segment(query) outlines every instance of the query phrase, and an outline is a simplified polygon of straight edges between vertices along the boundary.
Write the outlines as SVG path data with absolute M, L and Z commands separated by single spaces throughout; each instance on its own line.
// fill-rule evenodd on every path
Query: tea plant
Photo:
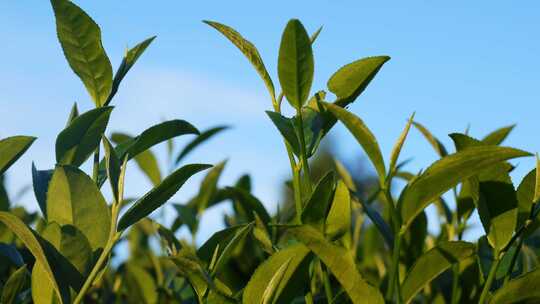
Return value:
M 2 178 L 0 182 L 0 273 L 1 303 L 386 303 L 534 303 L 540 301 L 540 272 L 537 268 L 539 241 L 540 160 L 515 188 L 509 174 L 514 168 L 509 160 L 532 155 L 522 150 L 501 146 L 513 126 L 498 129 L 479 140 L 462 133 L 450 133 L 456 151 L 452 153 L 411 114 L 387 161 L 367 124 L 345 108 L 360 96 L 390 57 L 382 56 L 363 58 L 341 67 L 330 77 L 326 90 L 313 92 L 314 58 L 312 49 L 321 29 L 310 36 L 299 20 L 289 20 L 282 35 L 278 60 L 278 91 L 255 46 L 230 27 L 211 21 L 204 21 L 232 42 L 249 60 L 265 84 L 273 110 L 266 113 L 283 139 L 291 171 L 292 208 L 285 208 L 272 215 L 252 193 L 250 176 L 242 175 L 234 185 L 219 187 L 219 179 L 227 164 L 188 164 L 177 168 L 187 154 L 227 127 L 219 126 L 201 132 L 184 120 L 169 120 L 151 127 L 137 136 L 116 132 L 106 137 L 112 101 L 122 81 L 153 40 L 153 36 L 128 50 L 115 74 L 101 42 L 100 28 L 83 10 L 68 0 L 52 0 L 59 40 L 70 67 L 82 81 L 96 108 L 80 114 L 76 104 L 55 143 L 56 167 L 45 171 L 32 166 L 32 185 L 40 211 L 34 214 L 13 206 Z M 338 162 L 318 180 L 314 180 L 309 163 L 319 151 L 319 144 L 338 121 L 347 128 L 363 150 L 377 173 L 376 189 L 366 197 L 344 165 Z M 399 161 L 400 152 L 413 125 L 424 136 L 441 158 L 416 175 L 405 170 L 407 161 Z M 175 233 L 184 225 L 195 239 L 202 214 L 214 205 L 229 202 L 233 212 L 224 216 L 225 227 L 199 246 L 193 241 L 179 240 Z M 0 140 L 0 177 L 31 147 L 35 137 L 15 136 Z M 126 167 L 134 160 L 154 186 L 140 198 L 124 198 Z M 184 202 L 169 202 L 190 176 L 207 169 L 196 196 Z M 486 234 L 473 243 L 462 240 L 476 211 Z M 173 225 L 160 224 L 151 213 L 168 202 L 177 210 Z M 166 141 L 170 168 L 161 169 L 151 148 Z M 428 219 L 440 223 L 440 234 L 428 233 L 425 209 L 433 203 L 438 209 L 438 217 Z M 189 134 L 197 136 L 181 150 L 176 152 L 174 138 Z M 112 194 L 108 203 L 100 188 L 107 182 Z M 288 104 L 295 111 L 292 117 L 283 116 L 282 109 Z M 89 160 L 93 171 L 87 174 L 79 168 Z M 127 255 L 116 263 L 110 264 L 115 255 Z M 396 187 L 397 179 L 405 183 L 405 187 Z M 116 247 L 127 242 L 127 248 Z

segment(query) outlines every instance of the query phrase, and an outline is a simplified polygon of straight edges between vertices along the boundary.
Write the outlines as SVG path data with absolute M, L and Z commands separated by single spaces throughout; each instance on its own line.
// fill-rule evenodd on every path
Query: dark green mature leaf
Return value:
M 408 226 L 421 211 L 440 196 L 463 180 L 473 176 L 481 170 L 503 161 L 517 157 L 530 156 L 530 153 L 515 149 L 506 147 L 490 146 L 476 146 L 447 156 L 437 161 L 427 169 L 417 178 L 409 184 L 402 194 L 400 201 L 400 208 L 404 229 Z
M 223 268 L 226 263 L 232 258 L 234 251 L 242 245 L 248 235 L 253 229 L 254 225 L 248 224 L 241 228 L 236 231 L 233 236 L 229 239 L 227 243 L 220 243 L 220 245 L 225 245 L 219 247 L 215 249 L 215 253 L 217 253 L 217 258 L 214 263 L 211 263 L 211 271 L 212 275 L 219 273 Z
M 211 167 L 211 165 L 201 164 L 192 164 L 181 167 L 166 178 L 157 186 L 144 195 L 143 197 L 136 201 L 132 207 L 123 215 L 118 224 L 118 231 L 122 231 L 148 215 L 163 204 L 173 196 L 190 177 L 196 173 Z
M 52 287 L 59 297 L 61 294 L 55 275 L 49 263 L 48 255 L 42 245 L 43 240 L 30 228 L 23 223 L 19 218 L 12 214 L 7 212 L 0 212 L 0 221 L 6 226 L 20 239 L 35 258 L 43 267 L 43 270 L 52 283 Z
M 325 228 L 325 234 L 332 239 L 337 239 L 350 231 L 351 225 L 351 200 L 349 190 L 343 181 L 339 180 L 337 184 L 332 203 L 326 219 Z
M 238 186 L 235 187 L 226 187 L 225 190 L 229 191 L 233 198 L 236 198 L 238 202 L 243 208 L 247 214 L 248 220 L 255 220 L 253 213 L 257 214 L 265 224 L 271 221 L 271 218 L 268 212 L 260 200 L 246 190 Z
M 4 261 L 9 260 L 15 267 L 19 267 L 23 266 L 24 262 L 22 257 L 21 255 L 15 246 L 16 245 L 0 243 L 0 255 Z
M 310 251 L 307 247 L 302 244 L 295 244 L 278 251 L 271 256 L 257 268 L 244 289 L 242 301 L 245 304 L 253 304 L 258 303 L 262 304 L 281 303 L 291 303 L 293 299 L 297 296 L 303 295 L 303 289 L 307 286 L 302 286 L 303 281 L 298 278 L 302 276 L 302 271 L 306 272 L 303 276 L 307 276 L 307 273 L 302 265 L 309 261 L 308 255 Z
M 80 113 L 76 102 L 75 101 L 74 105 L 73 105 L 67 121 L 66 123 L 66 127 L 70 125 L 76 117 L 78 117 Z
M 184 247 L 178 254 L 172 257 L 172 261 L 175 263 L 178 268 L 179 273 L 183 276 L 187 278 L 195 293 L 197 298 L 197 303 L 203 303 L 203 298 L 208 288 L 208 286 L 211 282 L 209 276 L 203 268 L 201 262 L 191 248 Z
M 308 224 L 323 232 L 325 220 L 332 202 L 331 202 L 334 193 L 335 179 L 334 172 L 330 171 L 321 179 L 303 209 L 301 217 L 302 219 L 302 223 Z
M 107 126 L 112 109 L 112 107 L 100 107 L 81 114 L 70 123 L 58 136 L 56 140 L 56 159 L 58 164 L 69 164 L 77 167 L 84 163 L 88 158 L 98 147 L 102 136 Z
M 56 26 L 57 34 L 65 56 L 68 61 L 71 68 L 79 77 L 82 81 L 97 107 L 103 106 L 111 91 L 112 81 L 112 68 L 110 62 L 102 45 L 100 28 L 82 9 L 70 1 L 66 0 L 51 0 L 52 5 L 56 19 Z
M 448 155 L 448 153 L 446 149 L 442 143 L 425 127 L 421 124 L 417 122 L 413 122 L 413 124 L 421 133 L 425 138 L 431 145 L 438 155 L 441 157 Z
M 332 75 L 327 84 L 329 90 L 337 96 L 336 104 L 343 107 L 354 101 L 365 89 L 381 68 L 391 57 L 386 56 L 378 56 L 374 57 L 369 57 L 358 60 L 348 64 L 342 67 Z
M 104 104 L 105 106 L 109 105 L 112 99 L 116 94 L 121 82 L 125 76 L 133 66 L 138 59 L 157 36 L 153 36 L 149 38 L 136 45 L 132 48 L 128 50 L 124 56 L 120 65 L 114 76 L 110 93 L 105 103 Z
M 353 257 L 350 251 L 332 244 L 324 238 L 324 236 L 315 229 L 309 226 L 300 226 L 302 227 L 293 228 L 289 230 L 294 237 L 300 241 L 316 254 L 332 273 L 337 280 L 349 296 L 353 303 L 384 303 L 384 299 L 378 289 L 368 284 L 363 278 L 358 271 Z
M 388 225 L 380 213 L 373 207 L 362 200 L 359 200 L 365 213 L 367 214 L 370 220 L 374 223 L 376 228 L 380 232 L 389 248 L 393 248 L 394 241 L 393 232 L 389 225 Z
M 47 218 L 49 222 L 55 222 L 61 225 L 73 225 L 83 233 L 90 243 L 92 249 L 104 248 L 109 235 L 111 224 L 111 217 L 109 209 L 103 196 L 92 179 L 82 171 L 74 167 L 68 166 L 57 166 L 50 182 L 47 194 Z
M 132 303 L 138 302 L 136 303 L 152 304 L 157 303 L 158 299 L 158 295 L 156 283 L 153 277 L 143 268 L 135 263 L 131 262 L 126 265 L 126 272 L 124 277 L 126 290 L 128 297 Z
M 32 174 L 33 188 L 36 199 L 44 217 L 47 218 L 46 198 L 49 184 L 53 174 L 54 170 L 37 170 L 33 162 L 32 164 Z
M 324 126 L 325 122 L 324 117 L 317 111 L 309 107 L 304 107 L 302 110 L 303 130 L 305 143 L 305 150 L 308 157 L 310 157 L 315 154 L 316 150 L 325 134 Z M 297 123 L 297 128 L 300 129 L 298 125 L 299 120 L 297 118 L 298 116 L 296 115 L 293 121 Z
M 540 269 L 535 269 L 535 270 L 520 276 L 510 281 L 505 285 L 494 293 L 489 303 L 492 304 L 529 303 L 535 303 L 540 301 Z
M 483 144 L 492 145 L 498 145 L 502 143 L 508 136 L 513 129 L 514 129 L 515 125 L 511 125 L 496 130 L 487 135 L 481 140 Z
M 228 126 L 217 126 L 219 127 L 214 127 L 209 129 L 202 132 L 193 140 L 187 144 L 181 152 L 180 152 L 175 161 L 176 164 L 180 163 L 180 161 L 194 149 L 198 146 L 218 133 L 229 128 Z
M 9 304 L 14 303 L 18 303 L 16 300 L 18 294 L 22 292 L 29 284 L 29 280 L 28 271 L 26 265 L 23 265 L 14 272 L 8 279 L 2 289 L 2 294 L 0 298 L 0 303 Z
M 26 136 L 13 136 L 0 140 L 0 175 L 2 175 L 15 161 L 21 157 L 34 141 L 37 138 Z
M 197 256 L 204 262 L 209 266 L 214 258 L 215 253 L 221 254 L 225 252 L 225 248 L 235 239 L 238 239 L 238 235 L 241 238 L 245 237 L 247 232 L 248 232 L 252 229 L 253 225 L 249 224 L 239 225 L 230 227 L 219 231 L 213 234 L 197 251 Z
M 295 19 L 291 19 L 287 24 L 282 36 L 279 52 L 278 63 L 278 71 L 279 81 L 285 96 L 293 108 L 300 110 L 308 98 L 313 79 L 314 69 L 314 62 L 310 39 L 306 30 L 299 20 Z
M 256 70 L 264 82 L 272 98 L 275 99 L 275 91 L 273 83 L 266 69 L 262 59 L 256 47 L 252 43 L 241 36 L 241 34 L 236 31 L 232 28 L 223 24 L 217 22 L 209 21 L 202 21 L 214 28 L 222 34 L 236 46 L 244 55 L 250 62 Z
M 460 241 L 446 241 L 440 243 L 421 256 L 412 267 L 405 278 L 402 284 L 402 296 L 405 303 L 409 303 L 420 290 L 427 284 L 455 263 L 475 255 L 476 248 L 474 244 Z
M 325 107 L 338 119 L 345 125 L 365 151 L 368 157 L 372 162 L 379 176 L 380 185 L 383 185 L 386 177 L 386 171 L 384 162 L 381 151 L 376 138 L 373 134 L 359 117 L 350 112 L 345 109 L 333 104 L 325 103 Z
M 134 158 L 135 161 L 140 169 L 154 186 L 159 184 L 162 179 L 162 175 L 157 158 L 154 153 L 150 150 L 143 151 L 139 153 L 132 158 L 131 155 L 124 151 L 129 145 L 134 143 L 136 139 L 126 134 L 117 132 L 112 134 L 111 138 L 114 142 L 118 144 L 116 150 L 116 155 L 120 154 L 124 157 L 128 157 L 128 160 Z
M 265 111 L 283 137 L 291 147 L 293 151 L 298 156 L 300 152 L 300 145 L 295 129 L 293 120 L 284 116 L 279 113 L 270 111 Z
M 537 170 L 533 169 L 524 177 L 517 189 L 518 211 L 518 215 L 517 228 L 522 227 L 531 214 L 531 208 L 533 207 L 535 191 L 536 186 Z
M 112 145 L 104 135 L 103 142 L 105 153 L 106 169 L 108 178 L 110 182 L 112 192 L 115 202 L 119 202 L 119 182 L 121 170 L 121 161 L 118 157 Z

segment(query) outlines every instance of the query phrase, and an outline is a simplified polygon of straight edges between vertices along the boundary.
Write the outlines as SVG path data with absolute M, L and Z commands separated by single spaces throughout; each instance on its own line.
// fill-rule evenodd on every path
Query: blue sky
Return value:
M 452 144 L 446 134 L 463 131 L 470 122 L 472 135 L 479 137 L 498 127 L 518 123 L 506 144 L 533 152 L 540 151 L 538 136 L 538 80 L 540 44 L 537 38 L 540 21 L 537 17 L 540 6 L 532 1 L 514 5 L 510 2 L 484 1 L 435 2 L 431 1 L 404 1 L 390 3 L 359 1 L 271 1 L 256 3 L 252 1 L 159 1 L 131 1 L 129 6 L 123 1 L 80 1 L 76 2 L 87 11 L 102 28 L 103 42 L 115 70 L 126 48 L 154 34 L 158 37 L 127 77 L 114 101 L 115 108 L 110 129 L 135 134 L 164 119 L 182 118 L 192 122 L 201 129 L 220 124 L 233 125 L 232 129 L 205 146 L 186 161 L 215 163 L 228 157 L 229 163 L 221 183 L 230 185 L 242 172 L 254 173 L 255 193 L 273 210 L 280 197 L 281 182 L 288 173 L 288 163 L 280 139 L 264 112 L 270 105 L 264 86 L 249 64 L 231 44 L 200 20 L 207 19 L 218 21 L 234 27 L 257 46 L 275 83 L 277 56 L 281 31 L 289 18 L 300 18 L 309 31 L 325 26 L 315 46 L 315 90 L 324 89 L 327 80 L 337 68 L 356 59 L 373 55 L 388 55 L 392 57 L 366 91 L 349 109 L 362 117 L 378 138 L 384 155 L 388 156 L 408 116 L 415 110 L 417 120 L 425 125 L 450 148 Z M 69 69 L 56 38 L 53 14 L 48 1 L 0 1 L 0 85 L 1 137 L 19 134 L 33 135 L 39 138 L 26 155 L 9 172 L 10 186 L 17 188 L 31 182 L 30 164 L 33 159 L 40 169 L 54 166 L 54 142 L 56 134 L 63 128 L 72 103 L 76 100 L 83 111 L 93 107 L 81 82 Z M 415 171 L 428 166 L 437 156 L 414 129 L 403 151 L 402 159 L 413 157 L 409 170 Z M 339 155 L 345 161 L 357 158 L 363 152 L 343 127 L 338 125 L 332 132 Z M 134 195 L 145 193 L 151 185 L 133 167 L 126 191 Z M 217 208 L 204 217 L 202 239 L 218 227 L 223 208 Z M 513 176 L 516 184 L 533 166 L 533 159 L 521 159 Z M 194 193 L 199 179 L 195 178 L 174 199 L 181 202 Z M 29 206 L 35 206 L 33 195 L 27 195 L 24 200 Z

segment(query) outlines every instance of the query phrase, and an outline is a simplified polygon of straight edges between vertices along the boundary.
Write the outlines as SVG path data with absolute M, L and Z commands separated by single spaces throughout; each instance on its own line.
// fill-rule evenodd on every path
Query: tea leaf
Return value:
M 285 96 L 293 108 L 299 111 L 306 101 L 309 95 L 313 79 L 314 69 L 314 62 L 310 39 L 307 32 L 299 20 L 295 19 L 291 19 L 287 24 L 282 36 L 279 52 L 278 63 L 278 71 L 279 81 Z
M 102 138 L 105 152 L 105 156 L 107 175 L 110 182 L 112 192 L 115 202 L 119 202 L 119 197 L 120 193 L 118 187 L 120 177 L 121 167 L 121 162 L 116 153 L 114 149 L 108 139 L 104 135 L 103 140 Z
M 72 123 L 74 119 L 78 117 L 80 113 L 79 112 L 77 105 L 77 103 L 75 102 L 72 107 L 70 114 L 67 121 L 66 126 L 67 127 Z
M 394 240 L 393 232 L 389 225 L 386 222 L 380 213 L 373 207 L 362 200 L 359 199 L 359 203 L 360 202 L 364 211 L 368 216 L 370 220 L 374 223 L 376 228 L 383 237 L 386 243 L 389 248 L 393 248 Z
M 110 93 L 105 103 L 104 104 L 105 106 L 109 105 L 112 99 L 116 94 L 121 82 L 125 76 L 133 66 L 138 59 L 157 36 L 153 36 L 149 38 L 136 45 L 132 48 L 127 51 L 123 58 L 121 63 L 116 72 L 112 81 L 112 85 Z
M 197 251 L 197 255 L 200 259 L 208 264 L 210 264 L 216 250 L 227 247 L 227 244 L 239 234 L 243 234 L 246 228 L 252 226 L 248 224 L 244 224 L 230 227 L 219 231 L 213 234 Z
M 211 268 L 211 274 L 214 275 L 220 272 L 224 266 L 233 256 L 234 251 L 240 246 L 242 245 L 246 238 L 248 234 L 253 230 L 253 224 L 249 224 L 237 230 L 230 240 L 222 247 L 218 247 L 218 249 L 223 248 L 222 250 L 217 250 L 218 256 L 217 260 L 213 264 Z
M 417 178 L 409 184 L 402 194 L 399 205 L 404 229 L 408 226 L 421 211 L 440 196 L 463 180 L 473 176 L 481 170 L 503 161 L 517 157 L 530 156 L 530 153 L 515 149 L 506 147 L 490 146 L 476 146 L 455 153 L 442 158 L 434 163 Z
M 358 142 L 362 147 L 373 164 L 379 176 L 380 185 L 383 185 L 386 177 L 386 171 L 383 158 L 376 138 L 360 118 L 345 109 L 333 104 L 325 103 L 325 107 L 338 119 L 342 122 L 353 135 Z
M 0 256 L 2 256 L 4 261 L 9 260 L 9 262 L 15 266 L 15 267 L 19 267 L 23 266 L 24 262 L 22 256 L 14 245 L 9 244 L 0 243 Z
M 35 196 L 39 206 L 44 218 L 48 218 L 47 217 L 46 197 L 50 181 L 52 177 L 54 170 L 37 170 L 33 162 L 32 165 L 32 176 L 33 188 Z
M 37 138 L 26 136 L 13 136 L 0 140 L 0 175 L 2 175 L 15 161 L 21 157 L 34 141 Z
M 246 212 L 249 220 L 255 220 L 254 215 L 253 217 L 253 212 L 261 218 L 264 223 L 267 223 L 271 221 L 271 217 L 262 203 L 262 202 L 246 190 L 237 186 L 235 187 L 227 187 L 224 189 L 230 191 L 233 197 L 237 199 L 239 203 L 243 208 Z
M 323 235 L 313 228 L 309 226 L 302 226 L 297 228 L 293 228 L 289 230 L 294 237 L 300 241 L 316 254 L 332 273 L 349 296 L 353 303 L 384 303 L 384 299 L 378 289 L 368 284 L 363 278 L 358 271 L 353 257 L 349 251 L 344 248 L 334 245 L 324 239 Z
M 14 272 L 8 279 L 2 289 L 2 293 L 0 299 L 0 303 L 4 303 L 8 304 L 13 303 L 17 303 L 16 299 L 19 293 L 20 293 L 27 287 L 28 283 L 28 271 L 26 265 L 23 265 Z
M 266 111 L 267 114 L 283 137 L 291 147 L 293 151 L 297 156 L 300 152 L 300 145 L 294 126 L 292 119 L 286 117 L 276 112 Z
M 232 28 L 223 24 L 217 22 L 209 21 L 202 21 L 214 28 L 222 34 L 238 48 L 250 62 L 256 70 L 264 82 L 269 92 L 272 99 L 275 100 L 275 91 L 273 83 L 268 73 L 261 57 L 258 51 L 254 45 L 249 41 L 242 37 L 241 34 L 236 31 Z
M 533 303 L 540 300 L 540 267 L 530 272 L 522 275 L 510 281 L 505 285 L 494 293 L 489 304 L 529 303 Z
M 215 194 L 217 190 L 217 184 L 219 179 L 226 164 L 226 161 L 222 161 L 216 165 L 210 170 L 208 172 L 201 183 L 196 199 L 196 203 L 198 211 L 201 212 L 208 207 L 209 202 Z
M 111 224 L 111 217 L 109 209 L 105 200 L 93 180 L 83 172 L 75 167 L 67 166 L 57 166 L 54 171 L 47 194 L 47 216 L 49 222 L 55 222 L 61 225 L 72 225 L 81 231 L 88 240 L 93 250 L 100 248 L 104 248 L 108 238 Z
M 60 297 L 61 293 L 54 273 L 50 266 L 48 256 L 42 246 L 42 242 L 44 242 L 32 229 L 27 226 L 16 216 L 10 213 L 0 211 L 0 221 L 6 226 L 20 239 L 35 258 L 37 262 L 43 266 L 43 270 L 46 274 L 48 278 L 52 283 L 52 286 L 57 295 Z M 64 303 L 61 300 L 60 303 Z
M 508 136 L 513 129 L 514 129 L 515 125 L 509 125 L 511 126 L 504 127 L 494 131 L 487 135 L 481 140 L 484 144 L 491 145 L 500 145 Z
M 397 160 L 398 160 L 402 147 L 405 141 L 409 131 L 412 123 L 414 119 L 414 112 L 409 119 L 404 129 L 400 135 L 400 136 L 394 146 L 391 153 L 389 170 L 390 174 L 391 174 L 396 171 Z
M 218 133 L 229 128 L 228 126 L 220 126 L 212 128 L 200 133 L 196 138 L 187 144 L 181 152 L 180 152 L 175 161 L 176 164 L 179 164 L 182 159 L 187 155 L 194 149 L 198 146 Z
M 375 57 L 369 57 L 358 60 L 348 64 L 342 67 L 332 75 L 327 84 L 329 90 L 337 96 L 336 104 L 341 107 L 343 107 L 354 101 L 364 90 L 382 67 L 391 58 L 387 56 L 377 56 Z
M 101 137 L 107 126 L 112 109 L 112 107 L 101 107 L 89 111 L 82 114 L 76 118 L 57 136 L 56 143 L 56 159 L 58 164 L 71 165 L 78 167 L 85 162 L 92 153 L 98 148 Z
M 446 241 L 440 243 L 422 255 L 412 267 L 406 276 L 402 284 L 402 296 L 405 303 L 409 303 L 420 290 L 440 274 L 451 267 L 453 264 L 470 257 L 475 254 L 476 249 L 474 244 L 460 241 Z
M 295 297 L 303 294 L 303 288 L 302 283 L 298 277 L 303 275 L 300 272 L 308 270 L 301 266 L 309 261 L 308 255 L 310 250 L 302 244 L 295 244 L 278 251 L 272 255 L 257 268 L 246 286 L 243 293 L 242 303 L 248 304 L 257 303 L 290 303 Z M 307 272 L 303 276 L 307 276 Z
M 316 228 L 322 232 L 324 228 L 324 225 L 327 214 L 330 207 L 332 198 L 334 193 L 335 177 L 334 172 L 329 171 L 319 182 L 303 209 L 301 218 L 303 223 L 308 224 Z
M 337 239 L 350 231 L 351 225 L 351 200 L 349 190 L 343 181 L 339 180 L 337 184 L 332 203 L 326 219 L 325 228 L 325 234 L 331 239 Z
M 446 149 L 442 143 L 425 127 L 421 124 L 417 122 L 413 122 L 413 124 L 421 133 L 425 138 L 431 145 L 438 155 L 441 157 L 448 155 L 448 153 Z
M 110 62 L 102 45 L 100 28 L 82 9 L 70 1 L 66 0 L 51 0 L 52 5 L 56 19 L 56 28 L 58 37 L 66 58 L 71 68 L 79 77 L 82 81 L 97 107 L 101 107 L 105 102 L 111 92 L 112 80 L 112 68 Z
M 123 152 L 127 150 L 126 146 L 129 146 L 135 142 L 136 142 L 136 138 L 134 138 L 126 134 L 117 132 L 112 134 L 111 138 L 114 142 L 118 144 L 115 150 L 121 154 L 129 160 L 133 158 L 137 164 L 140 169 L 154 186 L 158 185 L 162 179 L 161 171 L 156 157 L 151 150 L 147 150 L 140 152 L 133 157 L 127 152 Z
M 158 302 L 158 298 L 157 287 L 155 282 L 152 276 L 143 268 L 135 263 L 127 263 L 126 268 L 126 273 L 124 278 L 126 287 L 129 290 L 128 295 L 128 299 L 132 300 L 129 302 L 134 302 L 148 304 L 153 304 Z
M 166 178 L 157 186 L 144 195 L 143 197 L 136 201 L 132 207 L 123 215 L 118 224 L 118 231 L 122 231 L 147 216 L 156 209 L 158 208 L 171 198 L 191 176 L 200 171 L 210 168 L 210 165 L 202 164 L 192 164 L 181 167 Z

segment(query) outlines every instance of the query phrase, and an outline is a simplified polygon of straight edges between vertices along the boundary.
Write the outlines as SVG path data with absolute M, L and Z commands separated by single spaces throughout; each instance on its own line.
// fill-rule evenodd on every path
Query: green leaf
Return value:
M 133 302 L 148 304 L 154 304 L 158 302 L 158 298 L 157 287 L 155 282 L 152 276 L 143 268 L 135 263 L 131 262 L 126 265 L 125 281 L 124 285 L 126 289 L 128 297 Z
M 211 128 L 202 132 L 193 140 L 187 144 L 181 152 L 180 152 L 175 161 L 176 164 L 180 163 L 180 161 L 194 149 L 198 146 L 218 133 L 229 128 L 228 126 L 220 126 L 212 128 Z
M 144 195 L 143 197 L 136 201 L 132 207 L 123 215 L 118 224 L 118 231 L 122 231 L 148 215 L 167 201 L 174 195 L 191 176 L 200 171 L 210 168 L 210 165 L 202 164 L 192 164 L 181 167 L 166 178 L 157 186 Z
M 224 248 L 229 241 L 241 230 L 248 226 L 246 223 L 242 225 L 238 225 L 227 228 L 214 233 L 210 238 L 206 240 L 204 244 L 197 250 L 197 256 L 203 261 L 209 264 L 213 257 L 216 248 Z
M 302 223 L 308 224 L 316 228 L 322 232 L 324 228 L 324 223 L 330 207 L 334 192 L 335 180 L 335 174 L 330 170 L 319 182 L 303 209 L 301 217 L 302 219 Z
M 389 225 L 386 222 L 380 213 L 372 206 L 363 201 L 364 200 L 359 199 L 359 203 L 360 202 L 364 211 L 368 216 L 384 239 L 389 248 L 393 248 L 394 241 L 393 232 Z
M 489 303 L 492 304 L 529 303 L 534 303 L 540 301 L 540 269 L 538 268 L 530 272 L 522 275 L 510 281 L 505 285 L 494 293 Z
M 383 185 L 386 177 L 386 171 L 381 151 L 376 138 L 360 118 L 345 109 L 333 104 L 325 103 L 325 107 L 338 119 L 342 122 L 353 135 L 358 142 L 362 147 L 373 164 L 379 176 L 379 181 L 381 185 Z
M 293 236 L 305 245 L 316 254 L 332 273 L 347 293 L 354 304 L 363 303 L 384 303 L 383 297 L 378 289 L 368 284 L 357 270 L 355 261 L 350 251 L 332 244 L 324 238 L 324 236 L 315 229 L 309 226 L 300 226 L 302 227 L 293 228 L 289 230 Z
M 2 175 L 15 161 L 21 157 L 34 141 L 37 138 L 26 136 L 13 136 L 0 140 L 0 175 Z
M 24 263 L 23 259 L 21 255 L 17 249 L 14 244 L 8 244 L 0 243 L 0 256 L 2 256 L 4 261 L 7 259 L 12 264 L 16 267 L 22 267 Z
M 398 159 L 403 145 L 409 132 L 411 125 L 414 119 L 414 112 L 409 119 L 404 129 L 400 135 L 400 136 L 394 146 L 391 153 L 389 171 L 391 175 L 392 173 L 396 171 L 397 161 Z
M 105 106 L 109 105 L 112 99 L 116 94 L 121 82 L 125 76 L 133 66 L 138 59 L 157 36 L 153 36 L 149 38 L 136 45 L 132 48 L 128 50 L 124 56 L 120 65 L 114 76 L 112 83 L 111 91 L 105 103 L 104 104 Z
M 116 149 L 117 156 L 120 153 L 124 158 L 127 157 L 127 160 L 134 158 L 135 161 L 140 170 L 144 173 L 149 180 L 154 186 L 159 184 L 162 179 L 161 171 L 159 166 L 158 161 L 154 153 L 150 150 L 143 151 L 139 153 L 132 158 L 131 155 L 124 151 L 125 147 L 130 145 L 134 143 L 136 139 L 126 134 L 117 132 L 112 134 L 111 138 L 115 143 L 119 143 Z
M 50 181 L 52 177 L 54 170 L 37 170 L 33 162 L 32 164 L 32 174 L 33 188 L 36 199 L 44 217 L 47 218 L 47 214 L 46 199 L 48 189 Z
M 57 295 L 60 297 L 61 293 L 54 273 L 50 265 L 48 256 L 42 245 L 44 241 L 32 230 L 27 226 L 16 216 L 7 212 L 0 212 L 0 221 L 21 240 L 35 258 L 37 262 L 43 266 L 43 270 L 47 276 L 49 280 L 53 283 L 52 286 Z
M 273 100 L 275 99 L 275 91 L 273 83 L 266 69 L 262 59 L 256 47 L 252 43 L 241 36 L 241 34 L 236 31 L 232 28 L 223 24 L 217 22 L 209 21 L 202 21 L 214 28 L 222 34 L 238 48 L 250 62 L 256 70 L 264 82 Z
M 120 193 L 119 190 L 119 182 L 121 170 L 121 162 L 116 153 L 112 145 L 107 138 L 103 135 L 103 142 L 105 153 L 106 169 L 108 178 L 110 182 L 112 192 L 115 202 L 119 202 Z
M 87 160 L 90 155 L 98 148 L 101 138 L 107 126 L 112 109 L 112 107 L 103 107 L 91 110 L 82 114 L 73 120 L 58 136 L 56 140 L 56 159 L 58 164 L 68 164 L 78 167 Z
M 325 228 L 325 234 L 332 239 L 336 239 L 348 233 L 351 228 L 351 200 L 349 190 L 343 181 L 339 180 L 337 184 L 330 210 L 326 219 Z
M 73 121 L 74 119 L 78 117 L 80 113 L 79 112 L 78 107 L 76 101 L 72 107 L 71 111 L 66 124 L 66 127 L 70 125 Z
M 172 257 L 172 261 L 177 265 L 177 269 L 182 276 L 186 277 L 193 289 L 196 294 L 197 298 L 197 303 L 203 303 L 203 298 L 208 288 L 208 286 L 211 282 L 209 276 L 205 271 L 201 265 L 201 263 L 195 253 L 189 248 L 184 247 L 178 254 Z
M 246 190 L 238 186 L 234 187 L 226 187 L 225 190 L 229 191 L 232 195 L 236 199 L 246 212 L 247 216 L 250 221 L 255 220 L 253 213 L 257 214 L 261 218 L 264 223 L 268 223 L 271 221 L 271 217 L 264 206 L 260 200 Z
M 17 297 L 23 290 L 27 288 L 29 279 L 28 273 L 26 265 L 23 265 L 14 272 L 8 279 L 2 289 L 2 295 L 1 293 L 0 303 L 9 304 L 14 303 L 18 303 Z
M 210 170 L 208 172 L 201 183 L 196 199 L 197 200 L 196 204 L 199 213 L 203 211 L 207 208 L 209 203 L 215 194 L 217 190 L 217 184 L 220 177 L 226 164 L 226 161 L 222 161 L 216 165 Z
M 514 129 L 515 125 L 511 125 L 496 130 L 492 132 L 486 136 L 481 140 L 484 144 L 491 145 L 500 145 L 508 136 L 513 129 Z
M 296 155 L 299 155 L 300 148 L 300 144 L 294 127 L 294 123 L 292 119 L 283 116 L 279 113 L 270 111 L 265 111 L 283 137 L 291 147 L 293 151 Z
M 420 290 L 440 274 L 451 267 L 453 264 L 470 257 L 475 254 L 476 248 L 474 244 L 460 241 L 446 241 L 440 243 L 422 255 L 411 268 L 404 280 L 401 287 L 403 299 L 405 303 L 409 303 Z
M 301 280 L 302 276 L 307 277 L 307 270 L 302 266 L 312 260 L 308 258 L 309 250 L 307 247 L 301 244 L 295 244 L 278 251 L 272 255 L 255 270 L 244 290 L 243 294 L 242 303 L 249 304 L 262 303 L 291 303 L 293 299 L 297 296 L 303 295 L 303 289 L 306 288 Z
M 374 57 L 369 57 L 358 60 L 348 64 L 342 67 L 332 75 L 327 84 L 329 90 L 337 96 L 336 104 L 343 107 L 354 101 L 365 89 L 381 68 L 391 57 L 386 56 L 378 56 Z
M 476 146 L 447 156 L 435 162 L 418 177 L 412 181 L 404 191 L 401 196 L 399 206 L 403 223 L 403 228 L 407 227 L 421 211 L 443 194 L 463 180 L 473 176 L 481 170 L 503 161 L 517 157 L 530 156 L 530 153 L 515 149 L 506 147 L 490 146 Z
M 425 138 L 431 145 L 438 155 L 441 157 L 448 155 L 448 153 L 446 149 L 442 143 L 425 127 L 421 124 L 417 122 L 413 122 L 413 124 L 421 133 Z
M 100 28 L 82 9 L 70 1 L 66 0 L 51 0 L 52 5 L 56 19 L 56 26 L 57 34 L 65 56 L 71 68 L 79 77 L 82 81 L 97 107 L 103 106 L 111 91 L 112 81 L 112 68 L 110 62 L 102 45 Z
M 285 96 L 291 105 L 299 111 L 307 100 L 312 85 L 314 70 L 314 62 L 310 39 L 306 30 L 298 19 L 291 19 L 287 24 L 282 36 L 279 52 L 278 63 L 278 74 L 281 87 Z
M 235 250 L 241 246 L 244 242 L 248 234 L 253 230 L 253 224 L 249 224 L 235 231 L 234 235 L 225 243 L 221 242 L 220 245 L 224 245 L 215 248 L 215 253 L 217 253 L 217 258 L 211 267 L 211 274 L 214 275 L 221 272 L 220 271 L 224 266 L 233 256 Z
M 61 225 L 73 225 L 85 235 L 94 251 L 100 248 L 104 248 L 109 235 L 111 224 L 111 218 L 110 211 L 104 198 L 92 179 L 79 169 L 69 166 L 57 166 L 50 181 L 49 188 L 47 195 L 47 220 L 50 222 L 55 222 Z

